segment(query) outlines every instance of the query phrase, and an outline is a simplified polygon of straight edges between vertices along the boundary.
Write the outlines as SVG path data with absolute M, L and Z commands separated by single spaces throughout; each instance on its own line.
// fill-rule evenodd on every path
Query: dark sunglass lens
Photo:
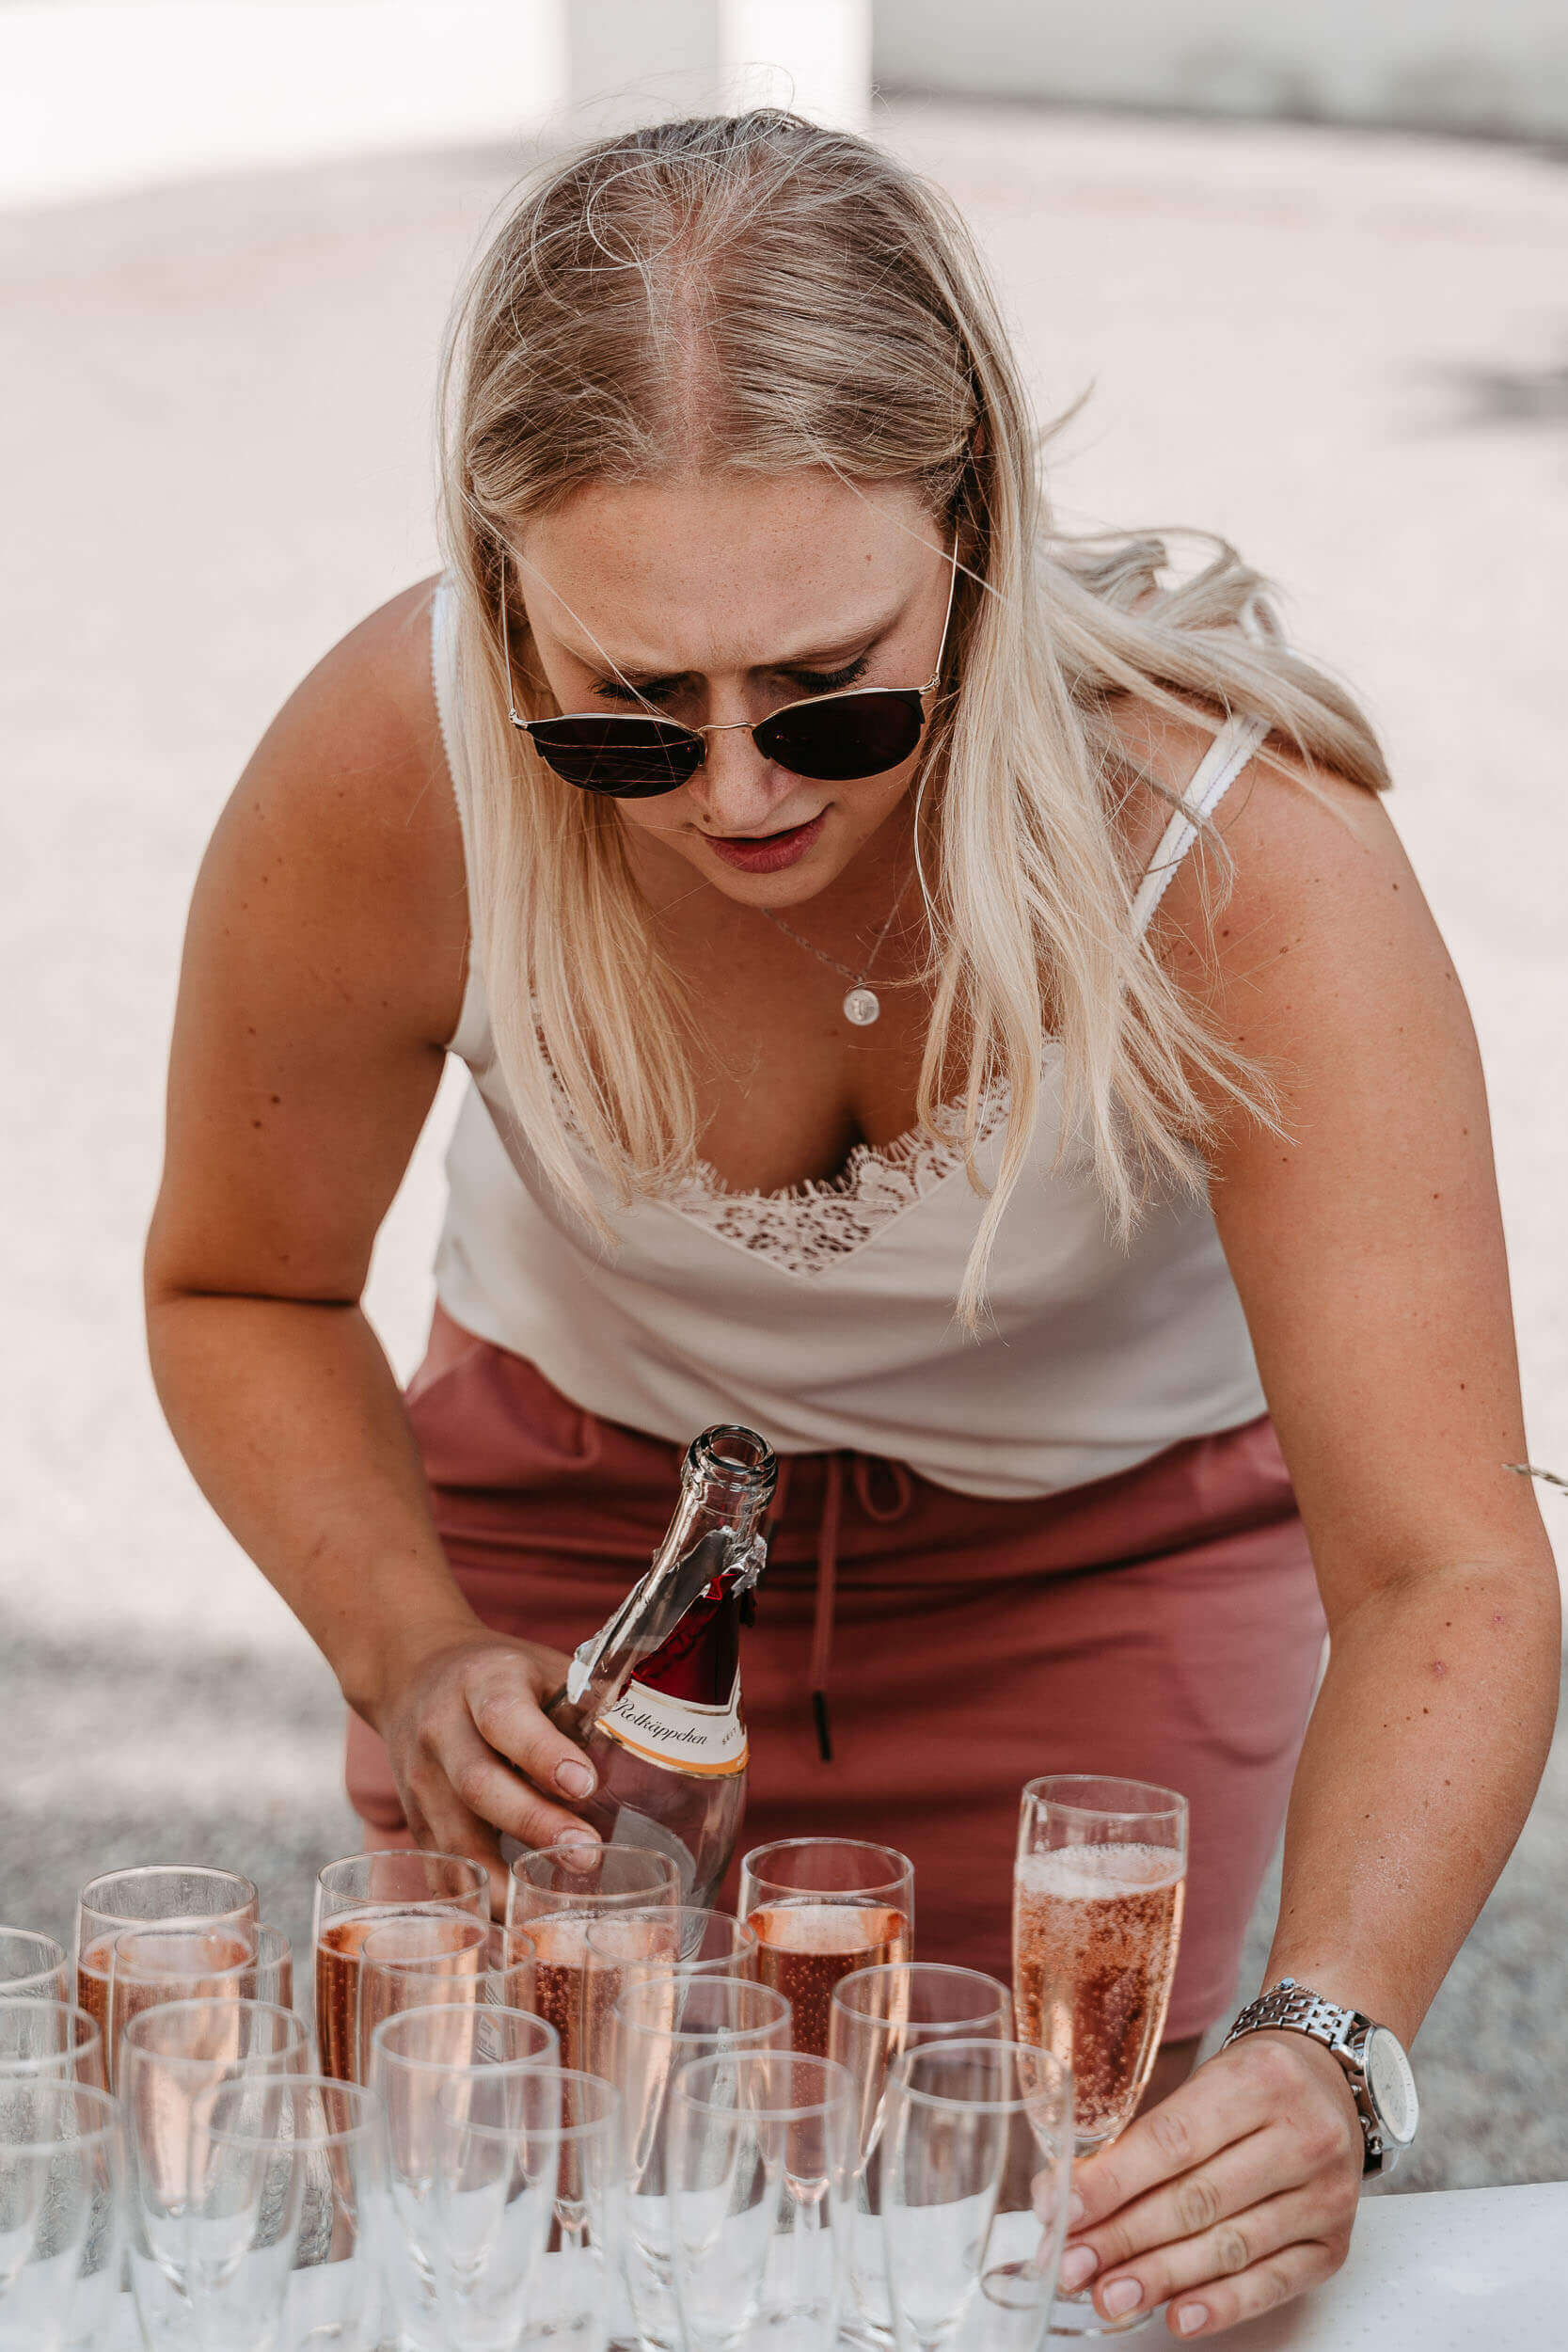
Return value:
M 912 690 L 872 690 L 815 700 L 779 712 L 754 729 L 755 740 L 766 756 L 793 773 L 820 781 L 846 781 L 876 776 L 902 764 L 916 749 L 925 721 L 919 694 Z
M 690 779 L 703 758 L 702 738 L 676 724 L 650 719 L 591 716 L 535 722 L 527 729 L 537 750 L 555 772 L 578 788 L 616 798 L 656 797 L 673 791 Z

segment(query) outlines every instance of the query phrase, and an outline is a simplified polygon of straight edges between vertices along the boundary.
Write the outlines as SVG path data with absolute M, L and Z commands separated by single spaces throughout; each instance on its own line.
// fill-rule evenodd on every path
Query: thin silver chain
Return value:
M 850 981 L 852 988 L 859 989 L 865 987 L 877 960 L 908 893 L 909 882 L 907 878 L 877 936 L 863 968 L 857 972 L 804 937 L 774 912 L 767 909 L 760 910 L 768 920 L 797 944 Z

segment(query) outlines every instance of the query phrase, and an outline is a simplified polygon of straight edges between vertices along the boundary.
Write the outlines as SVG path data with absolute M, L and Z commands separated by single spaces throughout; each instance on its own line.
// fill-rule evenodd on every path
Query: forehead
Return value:
M 523 593 L 536 631 L 595 661 L 594 641 L 624 668 L 677 672 L 745 668 L 849 639 L 864 625 L 883 625 L 923 580 L 936 525 L 912 490 L 902 485 L 850 485 L 823 471 L 775 477 L 734 475 L 659 483 L 589 485 L 519 535 Z

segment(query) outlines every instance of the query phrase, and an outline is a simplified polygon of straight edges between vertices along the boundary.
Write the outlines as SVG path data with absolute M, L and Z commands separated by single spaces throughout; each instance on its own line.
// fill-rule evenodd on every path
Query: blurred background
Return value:
M 1460 965 L 1487 1057 L 1534 1460 L 1568 1471 L 1568 1341 L 1562 1235 L 1568 1189 L 1568 797 L 1562 789 L 1562 592 L 1568 536 L 1568 24 L 1555 0 L 1330 0 L 1268 10 L 1229 0 L 0 0 L 0 481 L 5 790 L 0 796 L 0 1015 L 8 1115 L 0 1146 L 0 1918 L 61 1931 L 88 1869 L 142 1859 L 221 1859 L 259 1878 L 269 1915 L 303 1938 L 312 1870 L 355 1839 L 340 1786 L 341 1707 L 325 1666 L 197 1496 L 157 1414 L 140 1335 L 138 1257 L 161 1154 L 162 1077 L 185 902 L 205 838 L 259 731 L 305 670 L 361 614 L 432 567 L 432 381 L 448 299 L 492 212 L 536 152 L 616 121 L 769 98 L 866 129 L 944 183 L 991 256 L 1045 415 L 1093 393 L 1054 450 L 1055 498 L 1071 520 L 1218 528 L 1282 582 L 1296 639 L 1354 680 L 1387 736 L 1399 823 Z M 1562 1740 L 1534 1818 L 1417 2046 L 1428 2119 L 1396 2189 L 1568 2176 L 1567 1758 Z M 453 1084 L 451 1076 L 378 1248 L 369 1305 L 400 1371 L 419 1359 Z M 1568 1558 L 1568 1497 L 1545 1493 L 1547 1524 Z

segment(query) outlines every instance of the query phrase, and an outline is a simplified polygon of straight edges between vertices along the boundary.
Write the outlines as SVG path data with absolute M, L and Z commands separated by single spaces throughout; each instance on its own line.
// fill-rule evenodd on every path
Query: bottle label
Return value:
M 717 1706 L 679 1697 L 632 1679 L 616 1705 L 598 1719 L 595 1728 L 636 1756 L 666 1769 L 699 1777 L 733 1776 L 746 1770 L 749 1743 L 739 1707 L 739 1679 L 736 1674 L 728 1704 Z

